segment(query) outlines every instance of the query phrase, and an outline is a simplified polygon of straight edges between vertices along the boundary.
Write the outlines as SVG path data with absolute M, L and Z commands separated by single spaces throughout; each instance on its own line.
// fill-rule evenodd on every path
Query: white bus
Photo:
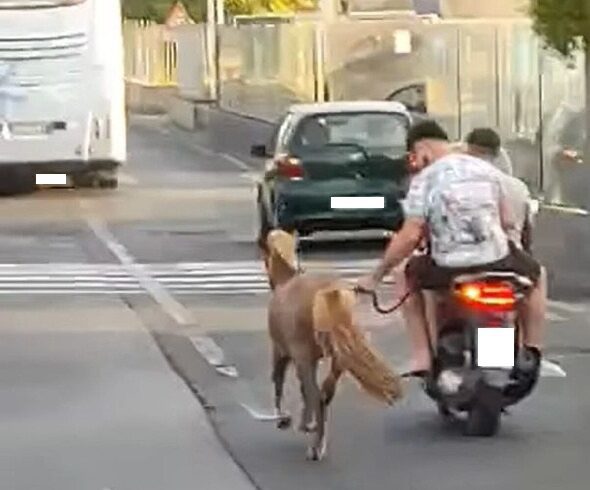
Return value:
M 117 171 L 126 160 L 126 134 L 123 44 L 120 0 L 0 0 L 0 193 L 32 189 L 42 179 L 60 185 L 64 179 L 76 186 L 117 187 Z

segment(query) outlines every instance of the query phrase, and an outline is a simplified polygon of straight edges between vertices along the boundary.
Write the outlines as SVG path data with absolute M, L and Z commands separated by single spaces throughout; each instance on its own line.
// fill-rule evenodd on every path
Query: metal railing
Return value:
M 165 87 L 177 85 L 178 54 L 176 41 L 172 37 L 171 30 L 165 26 L 139 20 L 125 20 L 123 26 L 125 57 L 125 77 L 127 81 L 147 86 L 158 86 Z
M 328 24 L 306 19 L 288 23 L 217 26 L 217 61 L 208 57 L 206 29 L 203 25 L 189 26 L 181 40 L 183 56 L 179 60 L 176 45 L 181 38 L 162 26 L 126 21 L 126 78 L 146 84 L 167 86 L 178 84 L 178 66 L 182 75 L 179 90 L 205 94 L 218 94 L 220 107 L 273 120 L 293 103 L 327 100 L 384 99 L 407 92 L 410 96 L 414 86 L 421 92 L 428 112 L 445 126 L 451 137 L 461 139 L 476 126 L 496 127 L 513 155 L 516 174 L 527 182 L 534 192 L 541 193 L 550 201 L 575 204 L 585 199 L 590 203 L 587 191 L 578 185 L 583 179 L 571 178 L 573 170 L 564 171 L 559 162 L 560 118 L 583 111 L 585 81 L 583 55 L 578 55 L 578 62 L 570 65 L 543 49 L 527 19 L 492 19 L 446 20 L 429 23 L 408 19 L 355 20 L 341 19 Z M 590 166 L 575 167 L 578 173 Z

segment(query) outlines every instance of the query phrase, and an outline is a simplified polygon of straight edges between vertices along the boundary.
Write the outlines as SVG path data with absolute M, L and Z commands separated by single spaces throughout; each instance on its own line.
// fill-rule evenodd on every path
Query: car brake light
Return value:
M 516 304 L 516 296 L 513 287 L 509 284 L 500 282 L 496 283 L 487 283 L 466 283 L 459 286 L 456 291 L 457 297 L 464 303 L 470 306 L 499 311 L 509 311 L 513 310 Z
M 280 156 L 276 161 L 276 166 L 278 174 L 283 177 L 293 180 L 298 180 L 303 179 L 304 175 L 304 171 L 299 159 L 288 156 Z

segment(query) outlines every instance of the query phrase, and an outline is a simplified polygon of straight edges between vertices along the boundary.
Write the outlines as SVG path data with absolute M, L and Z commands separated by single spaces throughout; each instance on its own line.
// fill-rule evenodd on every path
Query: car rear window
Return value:
M 357 144 L 369 150 L 384 150 L 388 151 L 395 150 L 402 152 L 405 147 L 409 122 L 403 114 L 391 113 L 359 112 L 357 113 L 327 114 L 319 114 L 306 117 L 301 123 L 295 136 L 295 144 L 301 148 L 322 146 L 328 144 Z

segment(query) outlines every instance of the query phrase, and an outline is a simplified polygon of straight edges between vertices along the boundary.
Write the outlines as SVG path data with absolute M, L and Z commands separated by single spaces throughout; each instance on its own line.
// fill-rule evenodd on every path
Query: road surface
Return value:
M 270 411 L 271 397 L 268 344 L 265 328 L 266 281 L 253 244 L 255 226 L 252 175 L 257 164 L 236 150 L 226 154 L 202 135 L 184 134 L 156 118 L 135 118 L 131 127 L 130 143 L 131 161 L 118 192 L 47 190 L 28 197 L 2 200 L 0 243 L 1 360 L 0 467 L 6 489 L 136 489 L 237 488 L 247 477 L 263 490 L 325 489 L 476 490 L 511 488 L 522 490 L 582 490 L 590 477 L 587 448 L 590 443 L 590 396 L 586 380 L 590 374 L 588 322 L 590 304 L 576 296 L 555 298 L 550 305 L 549 356 L 567 371 L 565 379 L 550 369 L 533 396 L 512 410 L 495 440 L 464 439 L 458 427 L 444 425 L 416 385 L 398 406 L 387 409 L 369 400 L 349 380 L 344 382 L 335 399 L 330 427 L 330 456 L 319 465 L 304 461 L 305 437 L 257 420 L 252 413 Z M 382 242 L 371 244 L 315 244 L 305 250 L 303 261 L 306 267 L 336 269 L 350 277 L 363 273 L 378 259 Z M 407 346 L 399 317 L 380 318 L 363 304 L 357 313 L 391 362 L 398 367 L 407 358 Z M 237 467 L 232 465 L 212 439 L 205 439 L 214 454 L 204 463 L 201 403 Z M 290 384 L 287 397 L 290 410 L 297 415 L 298 389 Z M 235 479 L 220 486 L 203 478 L 217 473 Z

